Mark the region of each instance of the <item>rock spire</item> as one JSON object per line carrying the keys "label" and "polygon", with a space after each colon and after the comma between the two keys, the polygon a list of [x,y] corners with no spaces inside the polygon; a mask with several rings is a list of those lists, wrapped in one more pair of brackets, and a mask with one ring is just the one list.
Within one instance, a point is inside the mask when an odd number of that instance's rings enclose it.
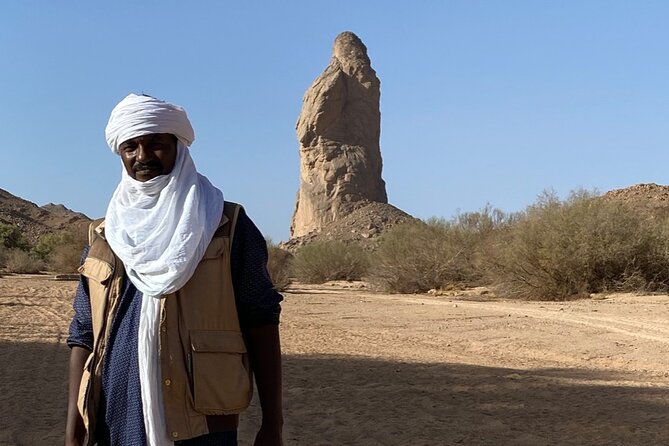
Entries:
{"label": "rock spire", "polygon": [[300,148],[300,187],[291,227],[291,238],[303,236],[315,231],[319,231],[327,224],[344,217],[354,210],[372,202],[387,203],[385,184],[381,176],[382,164],[379,141],[380,133],[380,82],[371,66],[366,47],[353,32],[344,32],[336,37],[332,57],[328,66],[305,93],[301,112],[296,127]]}

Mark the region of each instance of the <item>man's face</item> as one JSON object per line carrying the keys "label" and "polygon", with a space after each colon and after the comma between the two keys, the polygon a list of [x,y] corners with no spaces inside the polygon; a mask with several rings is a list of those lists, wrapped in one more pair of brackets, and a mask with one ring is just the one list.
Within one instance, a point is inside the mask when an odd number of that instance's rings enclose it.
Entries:
{"label": "man's face", "polygon": [[170,173],[174,167],[177,155],[176,138],[173,134],[152,134],[136,137],[123,142],[119,147],[119,152],[124,166],[130,177],[141,182],[144,182],[160,175],[165,175]]}

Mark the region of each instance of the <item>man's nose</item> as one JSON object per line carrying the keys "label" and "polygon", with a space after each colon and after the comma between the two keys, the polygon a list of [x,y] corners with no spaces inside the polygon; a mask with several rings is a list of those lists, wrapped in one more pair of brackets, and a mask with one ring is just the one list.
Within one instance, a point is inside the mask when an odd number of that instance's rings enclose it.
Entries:
{"label": "man's nose", "polygon": [[153,158],[153,152],[147,148],[147,146],[141,143],[139,143],[137,149],[136,156],[136,160],[143,163]]}

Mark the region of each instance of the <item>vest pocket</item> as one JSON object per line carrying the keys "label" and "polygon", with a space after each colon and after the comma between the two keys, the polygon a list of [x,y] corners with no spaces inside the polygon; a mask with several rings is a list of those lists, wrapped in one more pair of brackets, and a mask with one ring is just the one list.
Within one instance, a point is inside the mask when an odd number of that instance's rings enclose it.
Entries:
{"label": "vest pocket", "polygon": [[209,330],[189,330],[192,354],[192,374],[194,405],[195,410],[205,415],[216,415],[238,413],[245,409],[250,403],[252,392],[252,384],[247,350],[241,333],[233,331]]}
{"label": "vest pocket", "polygon": [[106,283],[113,273],[113,266],[107,262],[89,256],[85,259],[83,264],[79,267],[78,271],[87,278],[92,279],[102,284]]}

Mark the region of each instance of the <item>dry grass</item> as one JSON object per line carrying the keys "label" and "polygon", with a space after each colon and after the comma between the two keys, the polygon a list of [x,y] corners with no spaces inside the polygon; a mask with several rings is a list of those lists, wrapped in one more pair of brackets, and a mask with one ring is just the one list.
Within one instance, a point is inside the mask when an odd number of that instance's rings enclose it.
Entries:
{"label": "dry grass", "polygon": [[11,273],[26,274],[33,274],[42,271],[44,267],[44,262],[37,257],[25,251],[18,249],[13,249],[8,251],[4,264],[7,271]]}

